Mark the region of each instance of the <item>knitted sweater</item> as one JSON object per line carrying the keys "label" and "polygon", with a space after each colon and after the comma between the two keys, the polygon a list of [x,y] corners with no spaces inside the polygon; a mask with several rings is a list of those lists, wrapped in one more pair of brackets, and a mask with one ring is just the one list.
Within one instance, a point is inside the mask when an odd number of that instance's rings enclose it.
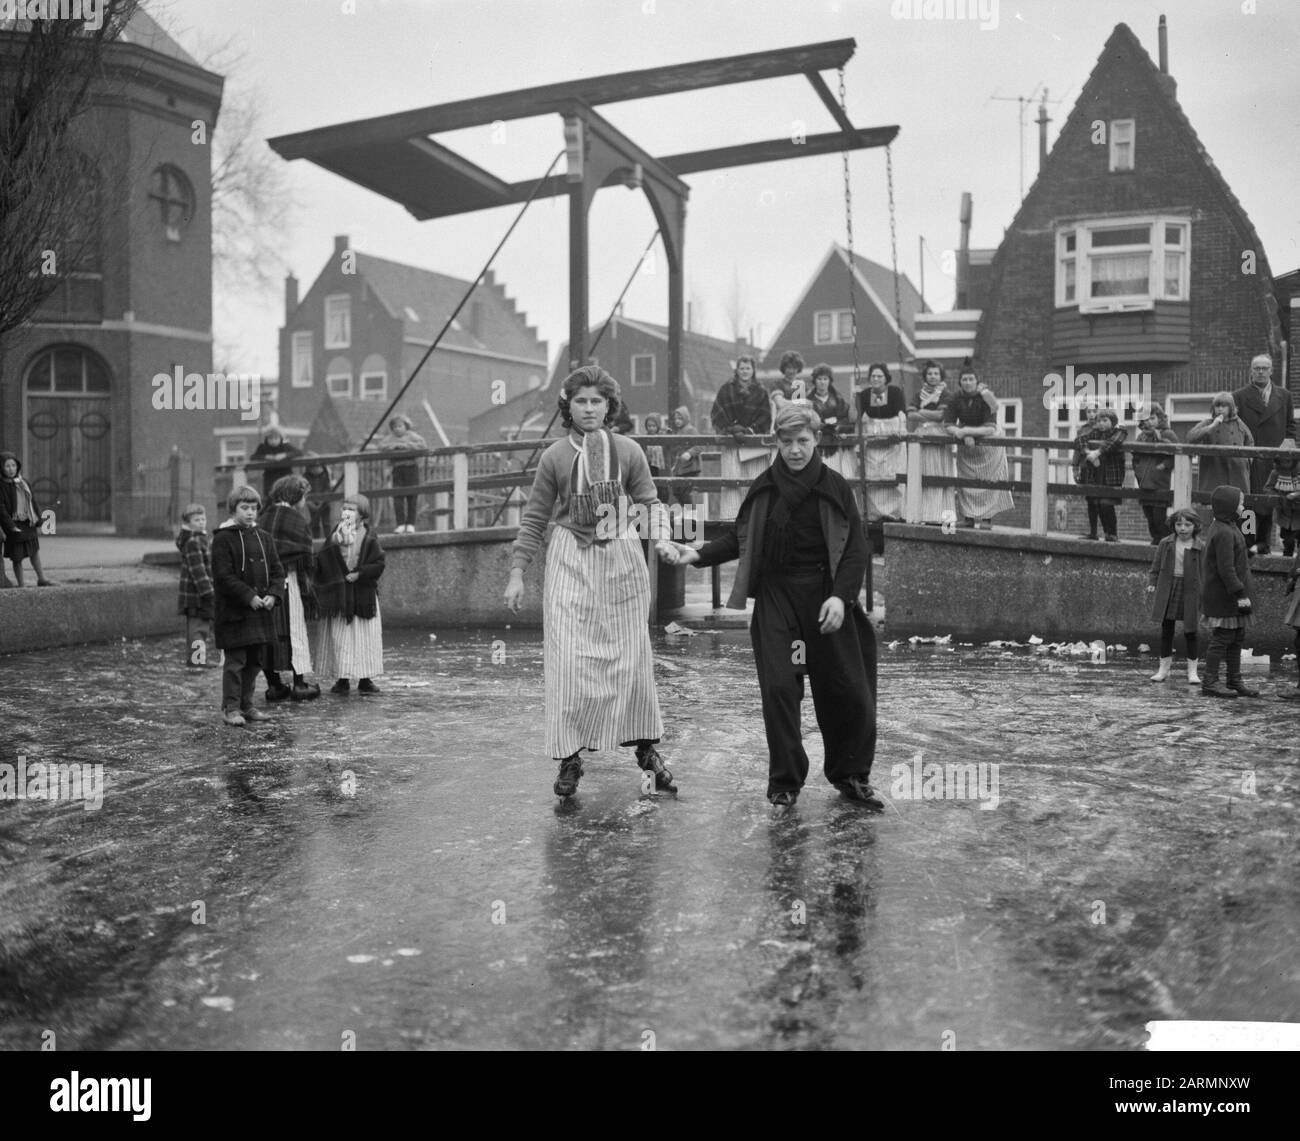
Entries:
{"label": "knitted sweater", "polygon": [[[512,551],[511,568],[526,569],[539,550],[550,522],[571,531],[580,547],[589,547],[596,539],[596,525],[582,526],[572,521],[569,514],[570,478],[577,453],[568,436],[555,442],[543,453]],[[615,434],[611,439],[617,453],[623,488],[630,503],[641,504],[654,519],[655,535],[670,536],[670,526],[667,514],[659,499],[645,454],[636,442]]]}

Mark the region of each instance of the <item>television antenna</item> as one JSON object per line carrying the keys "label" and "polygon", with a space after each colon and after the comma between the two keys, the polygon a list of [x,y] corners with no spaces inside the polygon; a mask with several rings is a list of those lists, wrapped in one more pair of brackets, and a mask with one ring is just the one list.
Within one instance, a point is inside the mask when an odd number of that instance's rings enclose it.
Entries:
{"label": "television antenna", "polygon": [[1048,98],[1049,91],[1040,81],[1028,96],[1002,96],[996,93],[990,96],[989,100],[1018,102],[1019,166],[1019,181],[1020,197],[1023,202],[1025,194],[1025,142],[1026,110],[1038,97],[1040,104],[1040,118],[1045,118],[1045,108],[1049,105],[1057,105],[1065,100],[1052,100]]}

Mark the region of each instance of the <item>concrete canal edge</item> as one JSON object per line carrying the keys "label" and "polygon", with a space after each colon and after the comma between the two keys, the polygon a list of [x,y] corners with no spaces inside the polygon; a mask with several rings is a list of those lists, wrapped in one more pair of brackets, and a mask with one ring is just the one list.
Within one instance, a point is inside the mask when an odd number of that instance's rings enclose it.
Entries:
{"label": "concrete canal edge", "polygon": [[[877,586],[888,601],[888,637],[951,635],[957,640],[975,642],[1002,639],[1024,641],[1035,635],[1049,642],[1101,639],[1133,646],[1143,642],[1157,644],[1160,624],[1149,619],[1151,599],[1145,588],[1155,547],[1009,532],[960,530],[949,536],[938,527],[889,523],[885,528],[885,574]],[[1292,560],[1277,555],[1252,559],[1254,624],[1247,632],[1245,646],[1275,655],[1293,647],[1293,630],[1281,623],[1289,598],[1284,592]],[[1175,649],[1183,652],[1180,625]]]}

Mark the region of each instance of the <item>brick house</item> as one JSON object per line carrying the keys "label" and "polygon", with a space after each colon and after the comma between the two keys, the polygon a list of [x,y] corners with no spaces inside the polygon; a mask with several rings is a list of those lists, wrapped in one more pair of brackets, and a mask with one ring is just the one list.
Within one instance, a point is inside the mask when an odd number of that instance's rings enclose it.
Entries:
{"label": "brick house", "polygon": [[[614,314],[594,354],[596,362],[616,377],[638,433],[647,413],[667,414],[667,371],[668,339],[666,326]],[[682,357],[681,402],[690,407],[696,428],[709,432],[709,415],[719,387],[731,376],[737,355],[759,355],[746,341],[735,342],[683,330],[681,346]],[[561,384],[569,372],[567,342],[558,354],[556,366],[543,388],[525,393],[503,406],[490,409],[474,418],[471,428],[471,442],[485,442],[505,438],[528,438],[543,431],[556,407],[555,400]],[[598,325],[588,331],[588,344],[594,343],[601,330]]]}
{"label": "brick house", "polygon": [[[211,146],[195,144],[196,122],[210,144],[221,104],[224,79],[202,67],[140,7],[106,54],[105,74],[95,80],[89,107],[69,138],[85,157],[89,243],[76,265],[58,264],[56,288],[28,324],[6,337],[0,355],[0,443],[20,456],[39,502],[54,508],[58,530],[162,533],[172,529],[190,497],[213,506],[211,472],[218,459],[214,428],[239,422],[239,410],[154,407],[152,378],[159,373],[209,374],[212,368]],[[20,51],[25,31],[0,28],[0,68]]]}
{"label": "brick house", "polygon": [[[280,334],[279,421],[287,438],[305,440],[327,394],[342,406],[361,406],[373,426],[406,381],[470,285],[467,281],[352,250],[347,236],[337,236],[332,255],[304,297],[299,300],[297,279],[286,279],[285,322]],[[398,406],[432,447],[467,442],[471,417],[542,383],[547,371],[547,347],[489,270]],[[360,416],[355,408],[345,417],[350,424]]]}
{"label": "brick house", "polygon": [[[1178,436],[1207,414],[1212,393],[1246,384],[1250,357],[1264,351],[1280,358],[1281,332],[1268,260],[1249,218],[1202,145],[1177,101],[1173,77],[1153,62],[1126,24],[1115,27],[1063,128],[995,254],[976,336],[974,359],[1001,399],[1022,404],[1022,434],[1070,438],[1083,419],[1079,399],[1051,400],[1052,395],[1092,395],[1086,380],[1095,379],[1134,437],[1142,394],[1163,405]],[[1146,538],[1141,513],[1133,502],[1121,510],[1122,535]],[[1275,366],[1274,380],[1287,383]]]}
{"label": "brick house", "polygon": [[[848,251],[834,242],[786,317],[777,327],[778,331],[767,354],[760,359],[760,376],[767,382],[780,377],[779,362],[784,351],[798,351],[806,363],[805,378],[813,366],[822,362],[832,366],[837,390],[847,398],[851,390],[853,351],[853,314],[850,305],[850,264]],[[914,330],[916,315],[926,312],[925,302],[905,274],[897,276],[901,324],[895,320],[893,273],[885,267],[855,253],[852,280],[857,312],[858,359],[863,370],[872,361],[886,362],[896,381],[902,381],[908,392],[907,377],[914,369],[910,361],[915,357]],[[903,361],[899,361],[901,341]]]}

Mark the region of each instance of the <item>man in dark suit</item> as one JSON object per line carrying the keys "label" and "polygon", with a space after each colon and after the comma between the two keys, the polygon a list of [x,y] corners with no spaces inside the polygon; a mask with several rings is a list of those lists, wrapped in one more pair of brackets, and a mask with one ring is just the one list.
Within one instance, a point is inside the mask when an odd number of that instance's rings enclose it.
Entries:
{"label": "man in dark suit", "polygon": [[[1265,353],[1251,359],[1250,383],[1233,392],[1240,418],[1250,430],[1256,447],[1278,448],[1284,438],[1297,439],[1297,433],[1291,394],[1285,388],[1271,384],[1272,358]],[[1257,534],[1255,540],[1259,554],[1269,553],[1273,514],[1256,508]],[[1270,459],[1256,459],[1251,462],[1251,493],[1257,495],[1263,493],[1265,481],[1273,466]]]}

